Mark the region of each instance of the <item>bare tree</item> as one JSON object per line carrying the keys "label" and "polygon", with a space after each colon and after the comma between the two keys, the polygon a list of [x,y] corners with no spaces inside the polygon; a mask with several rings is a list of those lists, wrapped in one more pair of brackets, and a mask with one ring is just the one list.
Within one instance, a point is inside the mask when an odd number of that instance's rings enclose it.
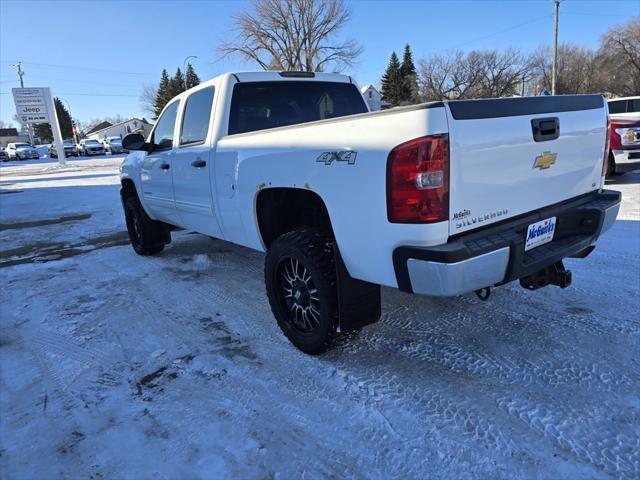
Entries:
{"label": "bare tree", "polygon": [[2,120],[0,120],[0,128],[13,128],[13,124],[10,122],[6,122]]}
{"label": "bare tree", "polygon": [[434,100],[495,97],[509,96],[519,93],[523,79],[527,74],[529,67],[528,59],[515,49],[508,49],[503,52],[497,50],[479,51],[472,51],[467,54],[459,51],[442,55],[433,55],[419,62],[419,75],[423,101]]}
{"label": "bare tree", "polygon": [[[556,86],[556,94],[565,94],[593,93],[599,91],[598,72],[595,53],[591,50],[586,48],[567,44],[561,44],[558,49],[558,64]],[[552,50],[548,47],[541,47],[533,55],[531,61],[534,78],[539,90],[551,90]]]}
{"label": "bare tree", "polygon": [[640,94],[640,17],[635,17],[625,24],[614,26],[603,36],[601,46],[598,52],[598,70],[602,76],[600,82],[603,90],[607,93],[623,96]]}
{"label": "bare tree", "polygon": [[462,51],[448,53],[444,55],[433,55],[425,59],[419,60],[418,65],[419,83],[422,93],[423,100],[427,101],[434,100],[457,99],[467,98],[470,91],[475,88],[480,79],[477,64],[478,60],[476,56],[465,56]]}
{"label": "bare tree", "polygon": [[148,113],[152,118],[155,118],[156,109],[155,108],[155,103],[157,95],[158,89],[158,84],[144,84],[140,96],[140,103],[142,108],[144,112]]}
{"label": "bare tree", "polygon": [[341,29],[349,20],[351,13],[342,0],[253,0],[251,10],[240,13],[234,20],[237,36],[234,40],[223,44],[219,49],[222,54],[237,54],[260,65],[264,70],[339,71],[352,65],[363,50],[353,39],[341,42],[334,40]]}
{"label": "bare tree", "polygon": [[530,63],[528,59],[517,50],[509,48],[504,51],[492,50],[481,52],[477,52],[479,59],[480,78],[478,87],[473,91],[475,98],[487,98],[511,96],[520,93],[524,79],[528,76],[527,74],[530,68]]}

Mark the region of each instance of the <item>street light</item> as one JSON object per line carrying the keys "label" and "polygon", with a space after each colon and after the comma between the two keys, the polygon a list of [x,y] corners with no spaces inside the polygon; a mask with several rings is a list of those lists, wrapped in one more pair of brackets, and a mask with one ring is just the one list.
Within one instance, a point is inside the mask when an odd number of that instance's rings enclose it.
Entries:
{"label": "street light", "polygon": [[197,56],[193,55],[186,57],[183,63],[184,81],[185,92],[187,89],[186,68],[187,61],[191,58],[198,58]]}

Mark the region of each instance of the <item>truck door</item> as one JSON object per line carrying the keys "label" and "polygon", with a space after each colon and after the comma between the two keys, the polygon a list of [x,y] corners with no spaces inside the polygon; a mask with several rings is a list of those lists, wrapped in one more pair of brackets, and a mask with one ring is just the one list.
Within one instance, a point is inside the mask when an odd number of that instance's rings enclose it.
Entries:
{"label": "truck door", "polygon": [[221,237],[221,231],[214,213],[211,187],[212,183],[211,178],[214,160],[209,137],[210,126],[212,121],[211,115],[215,91],[213,85],[198,90],[192,93],[186,98],[179,130],[178,145],[175,152],[172,166],[175,203],[184,227],[190,229],[216,237]]}
{"label": "truck door", "polygon": [[180,221],[177,214],[174,199],[172,174],[171,170],[174,153],[174,135],[179,99],[167,106],[158,120],[150,138],[150,142],[153,147],[151,152],[140,161],[142,193],[150,212],[155,219],[178,225]]}

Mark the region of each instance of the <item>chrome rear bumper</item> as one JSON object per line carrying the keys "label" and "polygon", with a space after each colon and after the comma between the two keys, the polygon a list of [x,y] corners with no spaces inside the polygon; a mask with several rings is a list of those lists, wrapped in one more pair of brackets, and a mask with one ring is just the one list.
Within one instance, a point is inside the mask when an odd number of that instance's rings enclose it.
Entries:
{"label": "chrome rear bumper", "polygon": [[[590,253],[598,237],[611,228],[615,221],[620,207],[620,192],[605,191],[596,193],[533,213],[457,237],[445,245],[427,248],[413,247],[401,247],[395,250],[393,258],[399,288],[408,292],[433,296],[453,296],[512,281],[534,273],[567,257],[583,258]],[[557,227],[553,241],[528,251],[524,252],[524,237],[528,225],[551,216],[557,216]]]}

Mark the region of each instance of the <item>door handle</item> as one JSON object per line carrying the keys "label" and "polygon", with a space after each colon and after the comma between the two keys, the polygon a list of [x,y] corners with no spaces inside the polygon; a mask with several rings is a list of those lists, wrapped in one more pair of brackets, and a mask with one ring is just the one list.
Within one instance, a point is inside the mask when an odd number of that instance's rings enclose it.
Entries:
{"label": "door handle", "polygon": [[559,137],[560,131],[559,119],[555,116],[550,118],[543,118],[531,120],[532,129],[534,140],[538,142],[553,140]]}
{"label": "door handle", "polygon": [[196,161],[191,162],[191,165],[196,168],[201,168],[206,166],[206,161],[205,161],[201,159],[194,160]]}
{"label": "door handle", "polygon": [[164,162],[160,164],[160,169],[165,170],[171,169],[170,168],[170,164],[166,163],[164,163]]}

